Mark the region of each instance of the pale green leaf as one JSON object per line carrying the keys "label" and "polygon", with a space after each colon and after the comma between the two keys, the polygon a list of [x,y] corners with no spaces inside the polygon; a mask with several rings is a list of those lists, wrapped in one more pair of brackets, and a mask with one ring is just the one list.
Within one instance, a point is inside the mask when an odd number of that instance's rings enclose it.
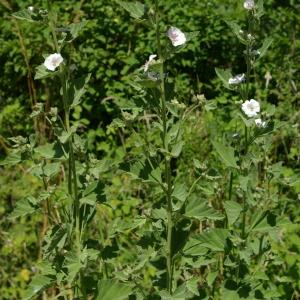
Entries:
{"label": "pale green leaf", "polygon": [[71,102],[71,107],[74,107],[80,104],[82,96],[86,91],[86,87],[88,82],[89,82],[91,75],[92,74],[88,74],[86,75],[81,77],[77,79],[76,79],[70,83],[69,94],[69,98],[72,103]]}
{"label": "pale green leaf", "polygon": [[229,79],[232,78],[232,75],[230,70],[229,69],[223,70],[225,69],[215,68],[215,71],[217,75],[222,82],[225,88],[230,89],[232,89],[229,84]]}
{"label": "pale green leaf", "polygon": [[21,20],[25,20],[30,22],[34,22],[36,21],[32,18],[33,14],[27,9],[22,9],[24,10],[21,10],[12,14],[12,16],[16,18]]}
{"label": "pale green leaf", "polygon": [[51,277],[47,276],[39,275],[35,275],[29,285],[22,299],[23,300],[29,300],[40,293],[48,287],[49,287],[54,280]]}
{"label": "pale green leaf", "polygon": [[34,79],[37,80],[46,78],[54,76],[58,74],[58,71],[51,71],[46,68],[43,64],[42,64],[37,67],[36,66],[36,71]]}
{"label": "pale green leaf", "polygon": [[227,146],[221,143],[216,141],[212,141],[212,143],[215,149],[224,163],[227,167],[238,168],[238,166],[236,162],[236,159],[234,154],[234,150],[231,146]]}
{"label": "pale green leaf", "polygon": [[19,152],[12,152],[7,155],[5,159],[0,162],[0,166],[9,165],[13,166],[21,162],[22,160],[22,156],[21,152],[17,151]]}
{"label": "pale green leaf", "polygon": [[130,286],[123,283],[118,282],[114,280],[101,280],[99,283],[98,290],[98,294],[95,300],[123,300],[128,299],[128,296],[132,293],[132,289]]}
{"label": "pale green leaf", "polygon": [[273,42],[273,38],[269,37],[267,37],[264,41],[262,46],[259,50],[260,54],[259,53],[259,58],[263,57],[266,53],[269,48]]}
{"label": "pale green leaf", "polygon": [[127,11],[128,11],[133,18],[140,19],[144,16],[145,12],[145,5],[137,1],[133,2],[117,1],[117,3],[121,6]]}
{"label": "pale green leaf", "polygon": [[175,158],[179,157],[180,153],[181,154],[184,143],[184,141],[180,141],[176,143],[172,148],[171,153],[172,157],[176,157]]}
{"label": "pale green leaf", "polygon": [[12,213],[11,212],[10,218],[14,218],[23,217],[27,215],[33,214],[38,208],[32,203],[36,202],[34,201],[28,197],[26,198],[24,198],[16,202],[16,206]]}
{"label": "pale green leaf", "polygon": [[86,25],[87,23],[87,21],[82,21],[82,22],[70,24],[68,27],[69,31],[70,29],[70,34],[72,35],[72,39],[68,41],[68,42],[72,41],[78,37],[79,35],[79,34]]}
{"label": "pale green leaf", "polygon": [[46,159],[61,159],[65,156],[61,147],[58,143],[55,143],[51,144],[46,144],[38,147],[33,150],[42,157]]}
{"label": "pale green leaf", "polygon": [[213,220],[221,220],[225,217],[214,209],[208,206],[202,201],[196,198],[192,198],[188,203],[185,210],[185,216],[189,217],[190,218],[194,218],[200,220],[208,219]]}
{"label": "pale green leaf", "polygon": [[226,213],[229,225],[233,225],[234,223],[238,218],[240,214],[243,209],[241,205],[238,203],[234,201],[225,201],[224,206]]}
{"label": "pale green leaf", "polygon": [[226,229],[215,228],[203,233],[198,235],[195,235],[193,238],[198,241],[201,246],[205,247],[211,250],[212,251],[217,252],[224,251],[226,245],[226,241],[227,239],[230,235],[229,231]]}

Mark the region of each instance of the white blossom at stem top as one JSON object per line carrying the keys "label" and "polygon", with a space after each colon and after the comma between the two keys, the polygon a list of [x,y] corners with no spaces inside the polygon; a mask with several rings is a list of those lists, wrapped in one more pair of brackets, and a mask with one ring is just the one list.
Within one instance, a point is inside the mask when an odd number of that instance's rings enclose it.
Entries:
{"label": "white blossom at stem top", "polygon": [[34,7],[33,6],[29,6],[28,9],[28,11],[32,13],[34,11]]}
{"label": "white blossom at stem top", "polygon": [[260,111],[260,106],[259,102],[253,99],[249,100],[246,100],[242,105],[242,109],[245,114],[249,117],[255,117]]}
{"label": "white blossom at stem top", "polygon": [[45,59],[44,64],[44,65],[48,70],[52,71],[56,71],[54,70],[63,62],[63,58],[60,53],[55,53],[50,55]]}
{"label": "white blossom at stem top", "polygon": [[150,65],[154,62],[156,57],[158,56],[153,54],[151,55],[150,55],[148,60],[143,67],[144,72],[147,72],[149,68]]}
{"label": "white blossom at stem top", "polygon": [[237,85],[241,83],[245,80],[245,74],[241,74],[237,75],[233,77],[228,80],[228,83],[232,85]]}
{"label": "white blossom at stem top", "polygon": [[176,47],[185,44],[187,40],[186,37],[186,35],[179,29],[175,27],[170,27],[167,33],[168,36],[171,41],[173,46]]}
{"label": "white blossom at stem top", "polygon": [[255,4],[254,0],[246,0],[244,3],[244,8],[248,10],[253,10],[255,8]]}

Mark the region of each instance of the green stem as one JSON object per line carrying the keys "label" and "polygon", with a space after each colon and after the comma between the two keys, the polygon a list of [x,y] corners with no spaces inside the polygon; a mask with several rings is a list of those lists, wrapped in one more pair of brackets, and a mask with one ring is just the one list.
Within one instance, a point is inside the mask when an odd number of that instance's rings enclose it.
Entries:
{"label": "green stem", "polygon": [[[70,134],[69,143],[69,158],[68,162],[69,166],[68,185],[68,190],[69,194],[73,197],[73,223],[75,220],[75,237],[77,253],[79,258],[81,254],[81,241],[80,218],[80,206],[78,192],[77,179],[77,175],[75,161],[73,145],[73,137],[71,133],[70,126],[70,111],[68,91],[68,82],[65,70],[63,66],[60,66],[60,79],[62,87],[63,95],[63,102],[65,114],[65,125],[66,131]],[[53,19],[50,2],[48,0],[48,7],[50,19],[49,24],[53,38],[54,42],[55,50],[59,53],[60,51],[57,37],[55,27],[56,27],[55,23]],[[85,294],[84,287],[82,280],[82,274],[80,274],[78,285],[81,286],[81,290],[84,296]]]}
{"label": "green stem", "polygon": [[165,90],[164,67],[164,61],[160,39],[160,25],[159,15],[158,0],[155,1],[156,15],[156,37],[159,57],[162,62],[160,69],[160,77],[161,85],[160,83],[161,95],[161,114],[163,125],[162,143],[165,150],[164,165],[165,163],[165,177],[166,189],[165,194],[167,202],[167,247],[166,251],[167,273],[167,289],[172,296],[173,267],[172,256],[172,242],[173,220],[172,211],[173,211],[171,194],[172,194],[171,172],[170,159],[168,156],[169,151],[169,147],[167,139],[167,120],[166,97]]}

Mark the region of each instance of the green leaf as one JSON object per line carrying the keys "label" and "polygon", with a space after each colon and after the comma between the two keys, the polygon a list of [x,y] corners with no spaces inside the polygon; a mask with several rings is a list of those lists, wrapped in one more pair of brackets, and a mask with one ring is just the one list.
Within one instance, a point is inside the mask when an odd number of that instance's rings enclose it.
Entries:
{"label": "green leaf", "polygon": [[51,71],[46,68],[43,64],[42,64],[37,67],[36,66],[36,71],[35,75],[34,80],[37,80],[46,78],[54,76],[58,74],[60,72],[56,71]]}
{"label": "green leaf", "polygon": [[230,146],[226,146],[223,144],[216,141],[212,141],[212,143],[215,149],[227,167],[238,168],[238,167],[234,153],[234,149]]}
{"label": "green leaf", "polygon": [[61,224],[63,225],[56,225],[51,228],[47,233],[45,237],[46,244],[44,247],[44,252],[47,254],[51,254],[52,250],[56,249],[61,250],[64,246],[68,236],[70,230],[69,225],[65,224]]}
{"label": "green leaf", "polygon": [[201,246],[205,247],[211,250],[211,251],[218,252],[224,251],[226,245],[226,241],[227,239],[230,235],[229,230],[225,229],[214,228],[207,232],[194,236],[193,238],[198,241]]}
{"label": "green leaf", "polygon": [[78,257],[77,253],[73,252],[69,252],[65,259],[64,265],[67,269],[68,270],[68,274],[67,279],[68,283],[72,283],[76,277],[77,275],[84,266],[85,264],[81,261],[81,257]]}
{"label": "green leaf", "polygon": [[45,164],[47,165],[43,168],[44,174],[45,176],[50,177],[55,176],[59,173],[61,165],[61,163],[59,162],[55,163],[51,163]]}
{"label": "green leaf", "polygon": [[229,79],[233,77],[232,76],[230,69],[226,69],[226,70],[218,68],[215,68],[215,71],[217,75],[222,82],[225,88],[232,90],[230,89],[232,89],[230,85],[229,84]]}
{"label": "green leaf", "polygon": [[172,148],[171,155],[176,158],[179,157],[179,156],[182,151],[183,145],[184,145],[184,141],[180,141],[176,143]]}
{"label": "green leaf", "polygon": [[35,296],[40,293],[51,285],[52,282],[54,282],[54,279],[48,276],[39,275],[35,275],[32,280],[27,289],[22,299],[23,300],[29,300],[33,298]]}
{"label": "green leaf", "polygon": [[166,291],[162,291],[160,292],[161,300],[183,300],[190,299],[190,293],[187,289],[185,285],[186,284],[183,284],[174,291],[172,295],[168,294],[170,293]]}
{"label": "green leaf", "polygon": [[22,153],[19,151],[15,152],[13,152],[9,153],[7,157],[4,160],[0,162],[0,166],[9,165],[13,166],[21,162],[22,160]]}
{"label": "green leaf", "polygon": [[125,300],[132,292],[132,288],[129,286],[123,283],[118,282],[114,280],[102,280],[99,282],[98,289],[98,294],[95,300]]}
{"label": "green leaf", "polygon": [[12,14],[12,16],[16,18],[21,20],[25,20],[30,22],[34,22],[36,21],[32,18],[33,14],[27,9],[24,9]]}
{"label": "green leaf", "polygon": [[233,32],[242,43],[245,44],[246,42],[246,41],[243,36],[241,32],[241,28],[236,22],[228,20],[225,20],[226,24],[230,27]]}
{"label": "green leaf", "polygon": [[79,36],[79,34],[86,25],[89,22],[85,21],[82,21],[82,22],[70,24],[68,27],[69,31],[70,29],[70,34],[72,35],[72,39],[67,42],[69,42],[73,41],[75,39]]}
{"label": "green leaf", "polygon": [[76,79],[70,83],[69,92],[69,100],[70,98],[72,102],[71,105],[71,109],[79,104],[80,104],[82,96],[86,91],[86,86],[90,79],[91,75],[90,73],[88,74],[77,79]]}
{"label": "green leaf", "polygon": [[15,218],[22,217],[32,214],[39,208],[34,205],[35,201],[36,202],[34,198],[30,197],[28,197],[17,201],[16,206],[12,213],[11,212],[10,218]]}
{"label": "green leaf", "polygon": [[186,184],[182,183],[180,183],[176,182],[174,188],[173,192],[172,193],[172,197],[173,197],[182,203],[184,203],[188,195],[187,189],[186,188]]}
{"label": "green leaf", "polygon": [[200,296],[198,288],[198,285],[199,279],[194,277],[195,278],[192,278],[186,282],[186,286],[187,288],[193,295]]}
{"label": "green leaf", "polygon": [[225,201],[224,206],[228,220],[228,223],[231,225],[235,224],[234,223],[238,218],[240,214],[243,209],[241,205],[238,203],[234,201]]}
{"label": "green leaf", "polygon": [[50,144],[46,144],[38,147],[33,150],[43,158],[48,159],[59,159],[64,158],[64,154],[62,149],[60,145],[58,143],[54,143]]}
{"label": "green leaf", "polygon": [[264,10],[264,0],[258,0],[256,4],[255,17],[257,18],[261,18],[264,14],[265,13]]}
{"label": "green leaf", "polygon": [[94,205],[98,202],[104,202],[106,201],[105,186],[101,181],[95,181],[87,186],[87,187],[83,193],[81,200],[80,198],[80,203],[85,204]]}
{"label": "green leaf", "polygon": [[202,245],[197,239],[191,238],[190,238],[184,247],[183,251],[186,256],[195,256],[199,257],[204,256],[207,252],[208,251],[207,248]]}
{"label": "green leaf", "polygon": [[219,273],[220,272],[216,271],[214,272],[210,272],[207,277],[206,279],[208,286],[212,287]]}
{"label": "green leaf", "polygon": [[259,58],[263,57],[266,53],[269,48],[273,42],[273,38],[269,37],[265,39],[262,46],[259,50],[260,54],[259,53]]}
{"label": "green leaf", "polygon": [[194,218],[200,220],[206,219],[215,220],[221,220],[225,217],[214,209],[208,206],[203,202],[195,197],[190,200],[187,205],[185,211],[185,216],[189,217],[190,218]]}
{"label": "green leaf", "polygon": [[117,1],[117,3],[121,6],[127,11],[128,11],[133,18],[140,19],[144,16],[145,12],[145,5],[141,4],[143,3],[137,2],[138,1],[133,2]]}

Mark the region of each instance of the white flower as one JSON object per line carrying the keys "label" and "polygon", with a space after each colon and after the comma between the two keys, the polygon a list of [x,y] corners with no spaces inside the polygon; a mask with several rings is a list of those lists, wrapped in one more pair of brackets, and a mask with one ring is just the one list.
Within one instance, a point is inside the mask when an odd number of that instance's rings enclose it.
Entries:
{"label": "white flower", "polygon": [[149,60],[147,61],[143,67],[144,72],[147,72],[149,68],[149,67],[154,61],[157,56],[158,55],[153,55],[153,54],[149,56]]}
{"label": "white flower", "polygon": [[48,70],[55,71],[55,69],[63,62],[63,58],[60,53],[55,53],[50,55],[45,59],[44,64],[44,65]]}
{"label": "white flower", "polygon": [[259,102],[253,99],[249,100],[246,100],[242,105],[242,109],[247,116],[249,117],[253,117],[257,115],[260,111],[260,106]]}
{"label": "white flower", "polygon": [[257,127],[263,127],[263,129],[266,125],[266,122],[262,121],[259,117],[258,119],[255,119],[255,123]]}
{"label": "white flower", "polygon": [[185,34],[179,29],[175,27],[170,27],[167,33],[168,36],[172,43],[172,44],[174,47],[179,46],[185,44],[187,40]]}
{"label": "white flower", "polygon": [[29,6],[28,9],[29,12],[33,12],[34,11],[34,7],[33,6]]}
{"label": "white flower", "polygon": [[229,79],[228,82],[230,84],[235,85],[239,84],[245,80],[245,74],[241,74],[234,76],[235,77]]}
{"label": "white flower", "polygon": [[252,10],[256,7],[255,6],[254,0],[246,0],[244,3],[244,8],[248,10]]}

